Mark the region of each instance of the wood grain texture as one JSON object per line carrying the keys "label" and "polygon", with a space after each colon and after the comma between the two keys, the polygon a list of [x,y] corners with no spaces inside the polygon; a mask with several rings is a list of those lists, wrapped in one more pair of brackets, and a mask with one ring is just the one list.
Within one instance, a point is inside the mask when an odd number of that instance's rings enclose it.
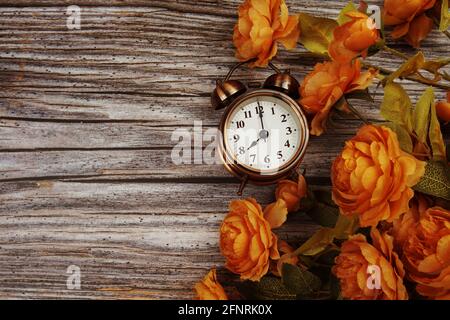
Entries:
{"label": "wood grain texture", "polygon": [[[199,1],[99,0],[76,1],[82,9],[81,30],[66,30],[66,9],[73,1],[0,0],[0,279],[0,298],[126,298],[177,299],[192,298],[192,286],[213,266],[218,266],[221,280],[228,286],[235,280],[222,269],[223,262],[218,249],[218,228],[237,189],[236,180],[228,175],[221,165],[175,165],[171,160],[171,150],[177,142],[172,137],[173,131],[180,128],[191,131],[194,121],[202,121],[204,131],[218,125],[221,114],[210,109],[209,98],[215,79],[222,77],[235,61],[231,33],[240,1],[203,0]],[[349,117],[342,120],[324,136],[312,139],[303,165],[311,183],[328,185],[331,161],[361,123]],[[346,1],[287,0],[291,12],[303,11],[326,17],[335,17]],[[318,228],[305,216],[289,216],[289,223],[276,232],[281,237],[297,245]],[[281,50],[276,62],[301,80],[317,62],[313,59],[298,59],[299,48],[290,53]],[[436,30],[422,43],[426,57],[449,57],[448,40]],[[378,108],[383,95],[380,88],[375,94],[375,103],[354,103],[368,119],[379,121]],[[68,265],[78,265],[82,272],[82,290],[67,290],[66,284]],[[244,192],[266,205],[273,200],[273,187],[249,187]],[[247,82],[262,82],[270,71],[243,69],[235,76]],[[381,53],[368,60],[394,70],[401,61],[397,58]],[[403,81],[412,99],[416,101],[425,86]],[[399,42],[390,45],[410,55],[415,51]],[[443,98],[444,92],[437,90],[437,98]]]}

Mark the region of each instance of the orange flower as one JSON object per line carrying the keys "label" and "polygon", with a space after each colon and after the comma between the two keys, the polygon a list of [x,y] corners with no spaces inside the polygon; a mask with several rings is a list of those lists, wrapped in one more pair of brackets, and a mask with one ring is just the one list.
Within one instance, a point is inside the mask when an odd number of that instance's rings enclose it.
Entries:
{"label": "orange flower", "polygon": [[212,269],[204,278],[203,280],[199,282],[195,285],[195,289],[197,296],[197,300],[228,300],[227,296],[223,288],[217,280],[216,274],[216,270]]}
{"label": "orange flower", "polygon": [[376,27],[375,22],[365,14],[357,11],[352,11],[345,14],[351,20],[335,28],[333,32],[333,40],[330,42],[328,50],[332,59],[342,63],[347,63],[349,62],[358,56],[367,57],[368,49],[378,41],[380,37],[379,32]]}
{"label": "orange flower", "polygon": [[426,37],[433,27],[433,21],[423,13],[434,6],[436,0],[385,0],[384,5],[384,21],[385,25],[396,26],[391,34],[394,39],[396,39],[405,36],[408,43],[414,47],[419,47],[422,40]]}
{"label": "orange flower", "polygon": [[[406,289],[403,283],[404,271],[403,265],[398,256],[393,250],[393,238],[386,233],[381,234],[376,228],[372,228],[371,235],[373,245],[369,244],[363,234],[357,234],[352,236],[342,244],[340,255],[335,260],[335,265],[332,269],[332,271],[340,281],[341,291],[342,296],[347,299],[358,300],[369,300],[373,299],[382,300],[408,300],[408,295]],[[377,280],[370,279],[371,269],[380,271],[378,287],[377,286]],[[374,278],[378,277],[375,273]]]}
{"label": "orange flower", "polygon": [[447,123],[450,122],[450,91],[448,91],[447,94],[447,101],[440,101],[436,103],[436,110],[438,117],[442,120]]}
{"label": "orange flower", "polygon": [[381,221],[387,220],[391,222],[407,211],[409,200],[415,195],[411,188],[419,181],[425,170],[425,162],[420,161],[401,150],[396,134],[388,128],[372,125],[366,125],[361,128],[355,137],[346,142],[344,149],[334,162],[332,168],[333,199],[340,208],[340,212],[347,216],[358,216],[361,227],[375,226]]}
{"label": "orange flower", "polygon": [[301,85],[300,90],[301,99],[300,102],[306,111],[311,114],[315,114],[311,124],[311,134],[319,136],[324,132],[328,116],[332,108],[344,94],[357,90],[362,90],[367,88],[371,83],[377,72],[371,69],[367,72],[361,73],[361,68],[360,61],[356,60],[354,63],[343,64],[334,61],[321,63],[316,64],[313,71],[305,77]]}
{"label": "orange flower", "polygon": [[238,22],[234,28],[233,41],[237,50],[236,55],[239,60],[244,61],[254,58],[258,59],[250,65],[252,66],[265,67],[268,63],[277,53],[277,42],[282,43],[288,50],[292,49],[296,46],[300,31],[298,25],[298,16],[289,16],[287,7],[284,0],[246,0],[239,8],[239,17]]}
{"label": "orange flower", "polygon": [[450,211],[439,207],[428,208],[424,213],[422,213],[416,222],[412,226],[409,219],[403,219],[403,223],[408,224],[409,228],[402,242],[401,248],[403,253],[402,259],[405,265],[408,277],[417,284],[416,289],[419,294],[432,299],[450,299]]}
{"label": "orange flower", "polygon": [[240,275],[242,280],[247,280],[258,281],[267,273],[269,266],[269,258],[275,259],[279,259],[279,253],[277,247],[277,237],[272,233],[270,224],[264,218],[261,206],[254,199],[250,198],[245,200],[235,200],[230,203],[230,211],[223,222],[220,231],[220,246],[222,254],[226,259],[226,267],[232,272]]}
{"label": "orange flower", "polygon": [[277,200],[282,199],[286,204],[288,212],[294,212],[299,210],[300,204],[300,200],[305,196],[307,192],[307,188],[306,181],[303,175],[299,175],[299,178],[297,183],[291,180],[283,180],[279,182],[276,189],[275,194]]}
{"label": "orange flower", "polygon": [[402,247],[408,236],[408,234],[411,228],[415,228],[415,226],[421,215],[426,211],[430,204],[424,196],[420,194],[416,194],[410,202],[410,206],[409,210],[398,219],[394,220],[392,227],[392,232],[396,246],[401,250]]}
{"label": "orange flower", "polygon": [[286,204],[284,200],[280,198],[275,202],[268,205],[264,210],[264,218],[268,221],[271,226],[272,229],[280,227],[286,220],[287,218],[288,210]]}

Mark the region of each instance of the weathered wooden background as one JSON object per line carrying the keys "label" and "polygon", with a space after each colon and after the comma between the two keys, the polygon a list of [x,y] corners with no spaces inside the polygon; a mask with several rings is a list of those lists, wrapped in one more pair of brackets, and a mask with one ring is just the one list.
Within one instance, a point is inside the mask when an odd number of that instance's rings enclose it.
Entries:
{"label": "weathered wooden background", "polygon": [[[173,165],[170,156],[172,147],[171,134],[177,127],[191,130],[194,120],[203,121],[204,130],[216,126],[221,114],[210,109],[209,98],[215,78],[222,77],[235,61],[231,34],[239,1],[200,0],[161,1],[143,0],[88,1],[36,0],[0,0],[0,298],[119,298],[184,299],[193,297],[192,287],[212,266],[218,266],[222,281],[229,283],[218,248],[218,228],[226,212],[229,201],[236,197],[237,183],[220,165]],[[361,122],[348,117],[323,136],[312,140],[303,166],[311,184],[329,184],[330,163]],[[335,17],[345,1],[287,0],[291,12],[304,11],[328,17]],[[295,244],[311,234],[317,227],[305,217],[290,217],[288,225],[277,231],[279,236]],[[292,52],[281,51],[276,62],[301,79],[310,71],[316,61],[296,58],[300,48]],[[448,40],[436,30],[423,44],[427,57],[449,56]],[[71,3],[81,6],[81,30],[68,30],[66,26],[66,9]],[[252,196],[265,205],[272,200],[274,187],[250,187],[245,190],[245,196]],[[67,267],[74,264],[81,268],[81,290],[66,289]],[[262,81],[270,72],[263,70],[242,70],[237,75],[247,81]],[[358,105],[368,118],[376,121],[381,94],[379,89],[375,103]],[[369,61],[394,69],[400,60],[380,53]],[[425,86],[405,82],[407,89],[414,102]],[[400,42],[391,45],[408,53],[415,52]],[[444,92],[438,90],[438,97],[443,98]]]}

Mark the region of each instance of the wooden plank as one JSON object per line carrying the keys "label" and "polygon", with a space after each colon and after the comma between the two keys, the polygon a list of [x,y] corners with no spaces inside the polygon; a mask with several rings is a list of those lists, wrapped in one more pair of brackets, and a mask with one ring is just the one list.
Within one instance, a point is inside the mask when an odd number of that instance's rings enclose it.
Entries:
{"label": "wooden plank", "polygon": [[[42,182],[3,183],[0,187],[0,274],[2,281],[0,288],[0,297],[76,298],[80,297],[125,298],[192,298],[192,285],[213,265],[221,265],[223,260],[218,251],[218,229],[230,200],[236,197],[236,184],[209,184],[207,189],[201,184],[115,183],[104,183]],[[276,232],[280,237],[294,243],[302,241],[318,227],[302,216],[291,216],[288,224]],[[83,290],[69,290],[64,286],[67,278],[66,269],[71,265],[81,266]],[[273,200],[273,187],[249,187],[246,193],[255,195],[262,204]],[[301,229],[294,227],[301,225]]]}
{"label": "wooden plank", "polygon": [[[192,286],[213,266],[219,267],[221,281],[229,287],[233,279],[222,270],[223,260],[218,251],[218,229],[231,199],[236,198],[237,183],[220,166],[174,165],[169,155],[175,142],[171,140],[172,132],[179,128],[191,130],[194,121],[202,121],[205,130],[218,124],[221,114],[210,109],[209,98],[215,79],[222,77],[235,61],[233,45],[230,38],[240,0],[161,1],[133,0],[81,0],[76,3],[82,7],[82,29],[69,31],[66,27],[66,8],[74,2],[66,0],[0,0],[0,278],[0,298],[159,298],[176,299],[192,297]],[[328,183],[331,162],[341,148],[344,141],[354,134],[361,122],[347,119],[338,121],[340,127],[312,141],[303,165],[312,183]],[[275,233],[294,244],[300,243],[318,227],[303,216],[289,216],[289,222]],[[335,18],[344,1],[287,0],[291,12],[302,11]],[[296,53],[305,51],[299,48],[290,53],[281,50],[276,62],[301,80],[312,69],[316,59],[299,59]],[[448,40],[436,30],[422,43],[427,57],[448,57]],[[82,290],[66,290],[67,267],[72,264],[80,266],[82,271]],[[248,186],[244,196],[254,196],[264,205],[273,200],[273,187]],[[373,103],[354,103],[370,120],[380,120],[377,110],[383,94],[378,90]],[[248,82],[261,82],[271,73],[266,70],[245,70],[238,71],[236,77]],[[368,60],[394,70],[401,60],[380,53]],[[405,81],[405,86],[413,101],[422,93],[424,86]],[[409,54],[416,52],[399,41],[390,45]],[[437,98],[443,98],[445,92],[437,90]]]}
{"label": "wooden plank", "polygon": [[[203,150],[194,149],[193,127],[182,127],[191,137],[181,143],[191,154],[189,163],[175,164],[172,159],[173,146],[180,143],[177,136],[172,136],[174,127],[154,126],[150,123],[107,123],[81,123],[75,122],[67,123],[34,121],[0,120],[0,181],[32,179],[90,179],[115,180],[148,179],[146,180],[220,178],[225,179],[230,177],[218,158],[216,164],[209,165],[205,162],[201,165],[194,164],[194,154]],[[362,123],[358,120],[340,120],[337,127],[330,128],[328,134],[318,137],[312,137],[308,149],[301,167],[317,182],[319,177],[322,181],[329,181],[331,163],[344,145],[345,141],[351,138]],[[450,126],[443,126],[448,142],[450,139]],[[203,148],[211,142],[206,139],[202,144]],[[204,132],[215,127],[202,127]]]}
{"label": "wooden plank", "polygon": [[[149,7],[123,8],[88,7],[83,14],[83,28],[79,31],[67,31],[64,26],[66,15],[63,7],[22,8],[19,15],[15,14],[16,7],[2,9],[0,48],[0,69],[7,70],[0,75],[3,98],[0,103],[0,116],[9,117],[67,119],[85,120],[92,119],[127,119],[177,123],[189,119],[215,119],[217,114],[210,109],[208,99],[215,79],[224,75],[225,71],[234,61],[234,52],[228,33],[222,30],[231,30],[235,21],[234,17],[219,17],[215,15],[194,15],[167,9],[156,14]],[[315,59],[296,59],[295,53],[280,51],[279,62],[282,67],[289,67],[294,75],[301,79],[310,71]],[[424,45],[426,55],[431,58],[449,56],[445,44],[446,39],[436,31]],[[373,63],[394,69],[400,63],[399,59],[385,54],[381,54],[368,59]],[[245,80],[261,81],[268,75],[268,71],[245,70],[237,74]],[[408,89],[414,99],[424,88],[411,83]],[[377,117],[375,108],[369,108],[368,117]],[[331,13],[327,9],[322,11],[326,15]],[[364,109],[364,103],[356,106]]]}
{"label": "wooden plank", "polygon": [[[136,150],[82,151],[76,150],[74,151],[50,151],[28,152],[16,152],[0,153],[0,181],[22,180],[27,179],[34,180],[59,179],[120,180],[158,180],[162,182],[166,179],[171,180],[176,179],[199,180],[204,181],[208,178],[212,181],[219,178],[223,180],[232,180],[231,176],[224,168],[221,162],[214,164],[205,164],[199,165],[194,163],[177,165],[172,162],[170,150]],[[326,139],[322,139],[322,145],[312,144],[301,166],[315,182],[329,182],[331,164],[342,147],[345,137],[331,140],[336,144],[328,148]]]}
{"label": "wooden plank", "polygon": [[[103,149],[158,149],[171,148],[178,142],[177,135],[172,139],[173,132],[178,128],[160,125],[154,122],[133,122],[129,123],[125,121],[116,123],[104,122],[59,122],[37,121],[9,120],[0,120],[0,151],[14,150],[67,149],[78,149],[82,150]],[[194,122],[192,121],[189,127],[187,122],[185,127],[179,129],[192,134]],[[204,132],[212,127],[203,126]],[[186,144],[193,142],[192,140],[186,140]]]}
{"label": "wooden plank", "polygon": [[[74,92],[68,88],[61,88],[61,92],[46,91],[38,88],[28,89],[4,88],[0,95],[0,117],[10,119],[69,121],[87,122],[91,121],[118,122],[148,122],[155,124],[170,126],[179,126],[192,125],[194,120],[202,120],[204,125],[217,125],[223,112],[211,110],[209,95],[213,88],[213,84],[204,86],[205,91],[202,97],[150,97],[139,93],[133,94],[107,93],[109,94]],[[383,96],[381,89],[372,88],[375,101],[370,103],[353,100],[353,104],[369,119],[375,120],[380,119],[379,108]],[[405,88],[414,102],[422,94],[425,87],[405,81]],[[444,99],[445,92],[436,89],[437,98]],[[264,77],[256,79],[262,81]],[[9,82],[10,78],[3,81]],[[66,89],[70,92],[62,92]]]}
{"label": "wooden plank", "polygon": [[[80,213],[122,213],[163,214],[170,213],[174,215],[171,219],[176,219],[179,214],[222,212],[226,211],[229,201],[237,197],[236,191],[238,186],[237,182],[231,182],[222,184],[212,182],[206,186],[202,183],[157,183],[125,182],[121,183],[109,182],[83,182],[61,181],[23,181],[19,182],[4,182],[0,187],[1,213],[5,216],[14,216],[22,214],[36,214],[40,212],[49,214]],[[259,187],[250,185],[245,192],[245,196],[261,194],[260,202],[266,204],[273,199],[274,186]],[[171,206],[167,207],[168,202]]]}
{"label": "wooden plank", "polygon": [[[62,123],[34,121],[0,120],[0,181],[19,179],[81,178],[102,179],[137,179],[212,178],[226,178],[230,176],[224,169],[218,158],[215,165],[194,165],[194,154],[203,150],[194,149],[193,128],[187,127],[183,129],[190,134],[191,139],[184,140],[180,143],[191,152],[190,163],[175,164],[171,156],[175,145],[180,144],[177,136],[173,136],[174,127],[155,127],[148,123]],[[312,138],[302,166],[312,178],[328,178],[331,162],[347,140],[353,135],[356,127],[362,123],[358,120],[344,121],[337,127],[330,129],[330,137],[325,136]],[[210,140],[204,140],[202,146],[210,145]],[[203,127],[204,133],[212,127]]]}

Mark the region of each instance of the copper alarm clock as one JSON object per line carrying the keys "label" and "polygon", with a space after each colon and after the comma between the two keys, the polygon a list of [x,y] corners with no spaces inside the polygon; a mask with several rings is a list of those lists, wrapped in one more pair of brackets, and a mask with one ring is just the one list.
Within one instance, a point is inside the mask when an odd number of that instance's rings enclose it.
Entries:
{"label": "copper alarm clock", "polygon": [[239,80],[229,80],[235,70],[247,61],[236,65],[231,69],[224,80],[217,80],[211,99],[213,107],[217,109],[226,108],[219,125],[221,135],[218,149],[222,160],[227,170],[240,179],[242,184],[238,191],[240,195],[247,182],[262,185],[272,184],[293,174],[298,167],[304,155],[309,138],[309,133],[307,120],[300,106],[297,102],[299,84],[297,80],[290,75],[288,71],[282,72],[271,63],[268,65],[277,72],[267,78],[262,87],[250,89]]}

